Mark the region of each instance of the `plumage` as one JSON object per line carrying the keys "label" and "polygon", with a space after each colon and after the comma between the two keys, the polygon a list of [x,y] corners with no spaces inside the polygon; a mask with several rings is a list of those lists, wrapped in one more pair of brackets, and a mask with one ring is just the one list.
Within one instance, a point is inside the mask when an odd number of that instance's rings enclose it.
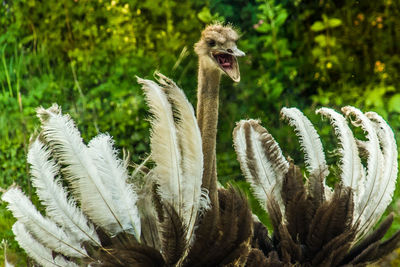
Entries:
{"label": "plumage", "polygon": [[80,242],[84,241],[99,245],[100,241],[95,231],[93,223],[89,223],[87,219],[80,209],[76,205],[75,201],[71,198],[68,199],[66,190],[61,185],[60,180],[55,178],[61,168],[57,164],[51,157],[50,151],[39,139],[35,139],[30,146],[27,158],[28,163],[31,165],[30,171],[32,176],[32,184],[35,186],[38,197],[46,207],[46,215],[59,225],[63,227],[68,235],[70,235]]}
{"label": "plumage", "polygon": [[127,183],[128,175],[127,169],[122,160],[118,159],[118,153],[113,147],[113,139],[107,134],[100,134],[91,140],[88,145],[88,152],[93,160],[93,164],[95,165],[102,183],[107,189],[111,193],[111,197],[114,202],[119,214],[123,215],[124,219],[131,225],[131,229],[127,228],[125,231],[131,232],[139,239],[141,232],[141,227],[139,213],[136,203],[137,199],[137,195],[131,185]]}
{"label": "plumage", "polygon": [[234,145],[242,171],[248,181],[252,186],[253,192],[260,202],[262,207],[266,210],[266,204],[272,196],[276,199],[281,209],[283,208],[282,201],[280,194],[282,187],[282,181],[285,174],[288,170],[288,164],[275,140],[264,128],[260,126],[258,121],[252,120],[239,122],[234,130],[233,135]]}
{"label": "plumage", "polygon": [[166,94],[174,112],[174,116],[178,142],[181,155],[181,164],[183,180],[183,191],[185,204],[184,209],[185,216],[184,220],[188,230],[187,235],[188,240],[192,240],[194,232],[194,226],[199,210],[203,210],[208,208],[208,194],[203,194],[201,185],[202,181],[203,164],[202,141],[196,118],[194,114],[193,108],[182,91],[173,81],[161,74],[157,73],[159,83]]}
{"label": "plumage", "polygon": [[395,138],[392,130],[388,124],[375,112],[368,112],[365,114],[372,122],[376,129],[383,157],[384,162],[382,178],[378,193],[374,195],[374,200],[370,214],[365,221],[369,222],[364,224],[362,231],[367,232],[375,225],[391,201],[394,193],[398,171],[398,163],[397,159],[398,155]]}
{"label": "plumage", "polygon": [[[366,133],[367,141],[356,140],[344,117],[333,110],[325,108],[320,109],[316,112],[330,118],[341,147],[341,158],[339,162],[340,178],[331,195],[327,198],[325,192],[326,163],[320,164],[325,161],[321,146],[312,144],[312,140],[320,144],[319,137],[311,124],[299,110],[283,109],[283,113],[297,129],[301,144],[310,156],[305,157],[306,163],[311,157],[315,160],[306,164],[309,171],[306,184],[304,186],[302,172],[290,159],[288,172],[282,178],[281,196],[284,209],[279,209],[277,200],[273,196],[268,199],[267,208],[273,227],[272,237],[268,236],[267,231],[257,231],[253,237],[252,246],[248,260],[250,266],[265,265],[270,266],[343,266],[353,264],[364,267],[367,263],[376,261],[400,245],[400,230],[385,242],[380,241],[394,220],[391,215],[373,232],[363,239],[364,234],[376,223],[391,200],[397,174],[397,151],[393,133],[385,121],[375,113],[363,113],[354,107],[344,107],[343,112],[350,119],[352,124],[363,129]],[[250,154],[243,153],[238,156],[240,164],[246,166],[254,157]],[[241,166],[247,179],[257,181],[258,177],[254,177],[256,172],[247,171]],[[359,157],[367,156],[367,165],[364,170]],[[246,137],[237,135],[233,138],[242,138],[242,145]],[[263,258],[259,252],[260,247],[263,253]],[[267,188],[266,193],[273,188]],[[264,244],[259,240],[265,240]]]}
{"label": "plumage", "polygon": [[34,238],[28,231],[25,227],[23,223],[17,221],[13,226],[12,229],[15,235],[15,238],[21,247],[38,263],[45,267],[78,267],[78,265],[72,262],[65,259],[59,255],[55,257],[50,249],[44,246],[36,240]]}
{"label": "plumage", "polygon": [[7,207],[24,227],[41,243],[57,252],[62,253],[67,256],[80,258],[88,256],[84,248],[81,247],[80,243],[71,236],[68,236],[63,229],[56,225],[54,222],[47,218],[42,216],[31,202],[20,189],[16,187],[11,187],[2,196],[2,200],[9,203]]}
{"label": "plumage", "polygon": [[[368,152],[367,165],[367,174],[365,180],[365,190],[358,203],[355,203],[356,219],[355,223],[359,223],[359,227],[362,227],[367,221],[373,212],[373,205],[370,204],[375,202],[375,191],[381,191],[382,184],[384,184],[382,175],[383,173],[383,160],[384,160],[382,152],[380,148],[378,136],[373,123],[368,118],[368,117],[359,110],[353,107],[345,106],[347,107],[342,108],[342,112],[347,116],[354,116],[351,122],[354,126],[359,127],[366,132],[366,138],[369,140],[365,142],[365,147]],[[358,235],[362,235],[366,233],[360,231]]]}
{"label": "plumage", "polygon": [[346,119],[340,114],[332,109],[328,108],[321,108],[316,111],[316,113],[329,118],[331,123],[338,138],[341,147],[339,151],[341,155],[340,163],[341,179],[344,185],[353,189],[354,198],[357,203],[360,199],[358,198],[363,194],[364,186],[365,171],[362,165],[356,141],[352,132],[350,128],[347,123]]}
{"label": "plumage", "polygon": [[[83,142],[79,132],[74,123],[68,115],[62,115],[60,110],[57,105],[54,105],[48,109],[39,108],[37,111],[38,115],[42,122],[42,133],[45,139],[53,150],[53,154],[60,164],[65,165],[62,170],[64,178],[71,184],[74,195],[79,201],[82,209],[94,223],[106,229],[112,236],[123,231],[133,231],[134,226],[129,215],[125,213],[125,209],[121,209],[118,202],[119,198],[115,199],[102,180],[100,171],[95,163],[95,159],[91,156],[88,148]],[[121,191],[120,197],[124,195]],[[139,240],[139,235],[135,237]]]}
{"label": "plumage", "polygon": [[181,165],[181,155],[177,137],[177,133],[170,103],[168,101],[167,97],[159,85],[152,81],[138,78],[138,82],[143,85],[143,88],[150,111],[152,115],[151,126],[151,144],[152,158],[156,164],[154,171],[158,183],[160,187],[160,191],[163,192],[162,197],[177,209],[181,212],[184,204],[183,199],[183,177]]}
{"label": "plumage", "polygon": [[295,108],[282,108],[281,113],[282,118],[288,120],[290,126],[294,127],[297,135],[299,138],[300,144],[303,151],[307,170],[311,173],[317,172],[323,174],[323,176],[327,176],[329,172],[326,162],[323,150],[323,146],[315,129],[307,117],[304,116],[302,112]]}

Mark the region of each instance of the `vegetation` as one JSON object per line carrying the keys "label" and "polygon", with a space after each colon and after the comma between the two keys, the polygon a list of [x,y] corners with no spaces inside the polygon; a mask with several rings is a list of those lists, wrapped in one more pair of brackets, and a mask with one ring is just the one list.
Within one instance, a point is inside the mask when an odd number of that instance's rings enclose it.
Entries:
{"label": "vegetation", "polygon": [[[151,78],[154,70],[159,70],[176,81],[185,91],[192,104],[196,103],[197,61],[192,48],[205,24],[217,19],[232,23],[242,31],[242,37],[239,46],[247,55],[240,62],[242,82],[235,84],[224,78],[221,88],[221,104],[217,151],[219,180],[223,183],[234,182],[247,191],[232,145],[232,132],[235,122],[243,118],[260,118],[287,153],[294,156],[296,162],[302,162],[298,144],[290,128],[279,121],[279,109],[284,106],[297,106],[312,119],[315,106],[326,106],[338,109],[345,105],[353,105],[363,110],[374,110],[388,120],[400,142],[400,21],[400,0],[361,1],[351,0],[334,1],[280,0],[234,0],[184,1],[168,0],[145,1],[133,0],[61,1],[5,0],[0,3],[0,187],[5,188],[14,183],[21,185],[25,191],[34,196],[30,186],[26,154],[30,136],[37,130],[39,123],[35,115],[35,108],[41,105],[47,107],[56,102],[76,120],[85,140],[95,136],[99,132],[109,132],[117,142],[117,146],[130,153],[132,161],[138,163],[149,151],[147,115],[140,86],[136,82],[135,75]],[[8,240],[8,254],[22,265],[25,260],[12,237],[11,226],[14,221],[10,213],[0,204],[0,239]],[[328,124],[314,119],[332,163],[338,162],[335,152],[336,141]],[[397,188],[393,204],[388,210],[396,211],[400,192]],[[400,218],[396,219],[392,230],[400,228]],[[265,220],[265,215],[254,205],[257,212]]]}

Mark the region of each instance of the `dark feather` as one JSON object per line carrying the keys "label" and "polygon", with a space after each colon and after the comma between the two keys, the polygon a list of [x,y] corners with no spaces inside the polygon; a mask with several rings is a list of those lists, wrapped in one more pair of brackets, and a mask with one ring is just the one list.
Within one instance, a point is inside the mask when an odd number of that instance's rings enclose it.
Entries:
{"label": "dark feather", "polygon": [[268,253],[274,249],[274,246],[272,241],[268,235],[268,229],[260,222],[254,222],[253,225],[253,236],[251,246],[252,248],[256,248],[260,250],[266,255],[268,255]]}
{"label": "dark feather", "polygon": [[395,249],[399,247],[400,241],[400,230],[399,230],[391,237],[390,238],[379,245],[377,256],[375,260],[376,260],[385,256],[390,253]]}
{"label": "dark feather", "polygon": [[247,261],[245,266],[248,267],[252,267],[267,266],[267,260],[263,252],[260,250],[256,248],[252,248],[248,256]]}
{"label": "dark feather", "polygon": [[274,198],[271,198],[269,202],[267,204],[267,210],[269,214],[274,230],[274,234],[277,234],[279,231],[279,227],[283,221],[282,213],[281,212],[278,203],[276,202]]}
{"label": "dark feather", "polygon": [[301,262],[303,257],[302,252],[301,245],[293,240],[285,224],[281,224],[278,229],[279,229],[280,242],[278,245],[278,251],[280,255],[283,262],[287,264],[292,263]]}
{"label": "dark feather", "polygon": [[166,266],[162,256],[157,250],[149,246],[137,243],[136,239],[132,236],[124,233],[110,239],[111,244],[103,249],[98,249],[96,257],[101,262],[97,263],[92,263],[91,266],[103,266],[107,267],[116,266],[149,267],[153,266],[156,267],[162,266]]}
{"label": "dark feather", "polygon": [[383,237],[390,227],[393,221],[393,213],[391,213],[380,225],[380,226],[371,233],[360,242],[351,249],[346,256],[346,258],[342,261],[342,265],[348,263],[358,256],[361,252],[367,248],[367,247],[383,238]]}
{"label": "dark feather", "polygon": [[[251,233],[252,234],[251,213],[246,200],[242,194],[236,191],[232,186],[227,189],[221,189],[218,191],[219,195],[219,209],[218,231],[214,234],[201,231],[200,232],[196,231],[196,238],[194,243],[185,262],[184,266],[205,266],[228,265],[232,264],[241,260],[243,256],[247,256]],[[201,223],[208,224],[206,216]],[[202,227],[200,224],[199,230]]]}
{"label": "dark feather", "polygon": [[372,258],[374,258],[377,252],[379,247],[379,243],[375,242],[362,251],[362,252],[349,263],[350,264],[356,265],[371,261]]}
{"label": "dark feather", "polygon": [[303,181],[302,174],[299,167],[294,164],[292,160],[290,160],[289,170],[288,171],[284,177],[283,181],[282,182],[282,188],[281,195],[285,206],[287,206],[289,202],[291,202],[295,200],[297,194],[301,192],[302,192],[306,193]]}
{"label": "dark feather", "polygon": [[275,267],[279,267],[288,266],[288,264],[284,264],[279,258],[277,252],[273,251],[269,253],[266,261],[266,265],[265,266]]}
{"label": "dark feather", "polygon": [[320,207],[325,200],[324,181],[325,177],[324,174],[325,170],[321,170],[319,169],[314,172],[310,174],[309,182],[308,187],[309,195],[312,201],[314,212]]}
{"label": "dark feather", "polygon": [[[335,266],[339,264],[342,260],[350,248],[351,244],[350,240],[353,240],[355,234],[355,230],[350,229],[334,238],[329,242],[315,255],[311,261],[313,266]],[[327,259],[330,259],[328,265],[327,263]]]}
{"label": "dark feather", "polygon": [[312,204],[310,200],[307,195],[302,178],[301,172],[299,168],[291,162],[290,164],[289,170],[285,176],[282,185],[282,197],[284,202],[285,208],[285,217],[287,222],[287,226],[288,230],[291,235],[292,239],[297,242],[304,243],[308,233],[308,229],[305,225],[310,225],[312,217]]}
{"label": "dark feather", "polygon": [[173,265],[178,262],[185,252],[188,245],[186,239],[187,230],[179,216],[176,210],[170,205],[164,205],[164,218],[162,222],[160,222],[161,236],[161,249],[165,262],[169,265]]}
{"label": "dark feather", "polygon": [[161,198],[158,192],[159,185],[155,183],[154,183],[152,187],[152,201],[158,217],[159,222],[163,222],[164,216],[163,214],[164,210],[164,209]]}
{"label": "dark feather", "polygon": [[353,204],[352,191],[341,186],[337,185],[332,199],[328,202],[324,202],[318,209],[312,221],[306,243],[308,247],[309,256],[313,255],[322,249],[323,245],[328,243],[331,240],[337,236],[350,229],[353,210]]}
{"label": "dark feather", "polygon": [[[254,130],[260,134],[260,141],[263,148],[263,150],[264,154],[269,161],[273,163],[273,167],[275,170],[279,170],[282,172],[287,170],[286,164],[287,164],[285,159],[282,155],[280,148],[278,144],[271,134],[263,127],[260,125],[255,121],[250,121],[251,126]],[[248,138],[246,135],[246,140],[251,138]]]}

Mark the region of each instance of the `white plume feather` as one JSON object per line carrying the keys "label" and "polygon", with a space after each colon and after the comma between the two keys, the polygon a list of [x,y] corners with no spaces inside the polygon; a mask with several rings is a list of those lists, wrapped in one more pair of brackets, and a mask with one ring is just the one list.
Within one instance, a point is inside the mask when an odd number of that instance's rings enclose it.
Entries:
{"label": "white plume feather", "polygon": [[88,257],[85,249],[80,246],[79,242],[69,236],[59,227],[52,221],[44,217],[37,211],[35,207],[19,188],[13,187],[5,192],[2,197],[2,200],[8,202],[8,208],[19,221],[24,224],[27,229],[44,245],[53,250],[68,256],[81,258],[84,257]]}
{"label": "white plume feather", "polygon": [[107,134],[100,134],[89,142],[89,155],[93,158],[93,163],[96,167],[98,171],[99,177],[104,185],[111,194],[115,207],[118,207],[118,217],[123,225],[132,225],[131,230],[125,227],[125,231],[132,232],[138,240],[140,237],[140,219],[138,209],[136,205],[137,199],[137,195],[130,184],[127,183],[128,175],[126,167],[123,161],[118,158],[117,151],[113,147],[113,139]]}
{"label": "white plume feather", "polygon": [[171,80],[157,72],[159,79],[158,81],[166,93],[170,102],[173,106],[175,120],[175,124],[177,132],[177,138],[181,154],[181,165],[183,178],[182,182],[183,192],[183,200],[186,206],[184,208],[184,221],[188,228],[188,240],[190,240],[193,234],[194,226],[201,203],[207,203],[208,195],[203,193],[201,187],[202,182],[203,164],[202,142],[200,132],[193,108],[180,88]]}
{"label": "white plume feather", "polygon": [[133,229],[130,219],[118,205],[113,198],[111,193],[100,178],[99,171],[90,155],[87,147],[83,142],[79,132],[68,115],[62,115],[58,106],[54,105],[48,109],[39,108],[37,112],[42,121],[43,134],[46,140],[50,145],[54,152],[54,154],[61,164],[66,165],[63,171],[67,180],[71,183],[73,192],[80,202],[82,209],[94,223],[102,227],[112,235],[115,235],[123,231]]}
{"label": "white plume feather", "polygon": [[[281,116],[288,120],[290,126],[294,127],[296,133],[299,138],[300,145],[303,151],[307,170],[310,174],[315,173],[319,173],[325,178],[329,173],[328,167],[325,158],[321,141],[317,132],[310,121],[308,119],[301,111],[296,108],[281,108]],[[326,185],[324,179],[324,187],[325,197],[328,198],[331,194],[332,190]]]}
{"label": "white plume feather", "polygon": [[382,150],[383,158],[383,169],[382,178],[378,190],[373,193],[373,201],[368,205],[371,206],[370,212],[367,216],[365,224],[362,226],[362,232],[368,232],[377,222],[391,201],[394,193],[396,183],[398,170],[398,163],[397,159],[398,155],[396,141],[392,130],[383,118],[374,112],[368,112],[364,114],[371,120],[375,127]]}
{"label": "white plume feather", "polygon": [[357,127],[361,127],[366,133],[366,138],[369,140],[364,144],[368,152],[367,167],[367,173],[365,181],[365,190],[358,203],[355,203],[355,219],[354,223],[360,222],[360,227],[365,223],[371,211],[374,209],[372,204],[374,200],[375,191],[380,191],[382,184],[383,156],[379,144],[377,133],[373,124],[361,111],[353,107],[347,106],[341,109],[346,116],[354,116],[355,120],[351,120],[352,124]]}
{"label": "white plume feather", "polygon": [[86,241],[100,246],[100,241],[95,231],[93,224],[89,223],[85,216],[77,206],[74,200],[67,198],[67,194],[58,180],[55,180],[55,176],[59,173],[59,167],[51,157],[50,151],[37,139],[30,146],[27,159],[31,166],[32,182],[36,189],[37,194],[39,198],[46,207],[46,215],[63,228],[76,239],[80,242]]}
{"label": "white plume feather", "polygon": [[361,163],[361,158],[360,160],[357,144],[354,137],[353,133],[348,125],[346,120],[343,116],[332,109],[328,108],[320,108],[315,112],[329,118],[332,125],[339,140],[339,144],[341,145],[341,149],[339,150],[341,155],[340,166],[341,172],[341,180],[345,186],[351,187],[353,190],[355,202],[359,202],[359,197],[363,194],[364,186],[365,171]]}
{"label": "white plume feather", "polygon": [[[242,171],[250,184],[255,195],[260,202],[262,207],[266,210],[268,201],[272,196],[276,200],[280,207],[282,212],[284,208],[281,196],[282,182],[284,176],[287,172],[289,167],[288,163],[284,158],[278,145],[271,135],[264,128],[260,126],[258,121],[252,120],[241,120],[237,125],[233,134],[234,145]],[[265,147],[269,148],[268,152]]]}
{"label": "white plume feather", "polygon": [[17,221],[12,228],[16,240],[22,249],[23,248],[29,256],[33,259],[39,264],[45,267],[78,267],[78,265],[70,261],[65,260],[62,256],[53,257],[52,251],[49,248],[45,247],[32,237],[32,235],[28,232],[23,223]]}
{"label": "white plume feather", "polygon": [[184,183],[181,154],[174,120],[171,106],[163,90],[155,82],[138,78],[138,82],[143,85],[143,89],[145,93],[148,105],[153,116],[151,122],[152,127],[151,132],[151,145],[152,157],[156,165],[153,171],[156,176],[157,181],[159,185],[159,192],[162,198],[173,206],[181,218],[183,217],[183,210],[185,206],[183,193],[184,189],[183,183]]}

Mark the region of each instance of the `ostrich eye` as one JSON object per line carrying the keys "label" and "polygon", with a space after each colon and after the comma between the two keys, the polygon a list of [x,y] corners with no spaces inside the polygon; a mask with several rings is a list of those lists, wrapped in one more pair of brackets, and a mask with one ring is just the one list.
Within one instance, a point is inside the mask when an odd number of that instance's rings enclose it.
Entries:
{"label": "ostrich eye", "polygon": [[207,40],[207,44],[211,47],[214,47],[216,44],[215,40]]}

